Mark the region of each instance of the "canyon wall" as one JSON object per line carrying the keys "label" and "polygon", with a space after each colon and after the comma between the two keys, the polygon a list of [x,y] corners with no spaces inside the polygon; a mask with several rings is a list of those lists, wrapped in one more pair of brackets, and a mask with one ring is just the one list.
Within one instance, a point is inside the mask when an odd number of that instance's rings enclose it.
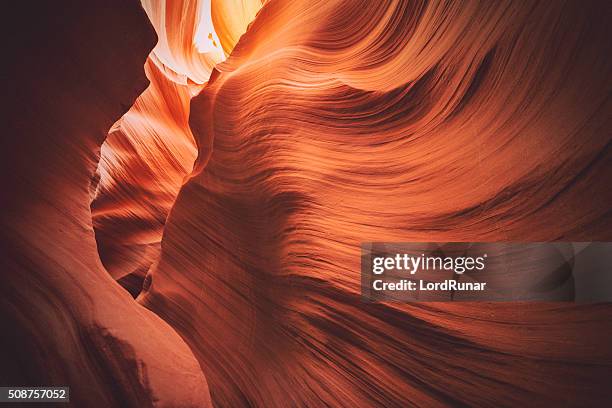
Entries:
{"label": "canyon wall", "polygon": [[220,406],[425,406],[448,405],[503,406],[598,405],[612,397],[607,382],[612,369],[610,306],[548,303],[479,304],[370,304],[360,301],[360,243],[364,241],[496,241],[609,240],[611,236],[610,142],[612,73],[608,3],[357,1],[297,1],[269,1],[224,63],[217,65],[206,88],[191,103],[190,124],[199,150],[194,170],[183,186],[167,220],[159,260],[151,268],[139,301],[169,322],[186,340],[207,374],[213,402]]}
{"label": "canyon wall", "polygon": [[[0,261],[0,319],[3,323],[0,340],[0,382],[3,386],[44,385],[70,386],[70,399],[73,406],[210,406],[208,387],[199,365],[189,348],[173,329],[155,314],[134,302],[133,298],[114,281],[101,264],[95,240],[90,209],[91,190],[100,150],[110,128],[132,105],[148,84],[142,65],[156,42],[156,35],[139,3],[135,1],[105,1],[85,2],[69,1],[61,4],[46,2],[12,4],[6,11],[3,27],[4,73],[2,157],[0,235],[2,254]],[[178,377],[182,387],[175,386]]]}
{"label": "canyon wall", "polygon": [[311,406],[600,406],[610,400],[612,308],[609,304],[537,303],[367,303],[360,297],[361,242],[528,241],[608,241],[612,239],[610,209],[612,52],[609,2],[456,1],[274,0],[162,0],[13,4],[2,27],[4,92],[0,182],[0,317],[5,325],[0,335],[0,385],[70,385],[73,406],[262,407]]}

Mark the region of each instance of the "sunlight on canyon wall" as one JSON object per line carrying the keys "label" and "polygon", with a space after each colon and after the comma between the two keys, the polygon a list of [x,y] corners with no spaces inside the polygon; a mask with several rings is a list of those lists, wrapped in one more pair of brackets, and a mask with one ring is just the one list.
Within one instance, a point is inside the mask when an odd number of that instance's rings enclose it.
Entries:
{"label": "sunlight on canyon wall", "polygon": [[612,308],[611,304],[537,303],[367,303],[360,296],[360,244],[365,241],[612,241],[611,137],[612,51],[609,1],[523,1],[283,0],[143,1],[105,0],[39,3],[13,2],[0,34],[6,58],[0,181],[0,321],[0,384],[69,386],[72,405],[99,407],[488,406],[605,406],[612,398],[609,380],[612,369]]}
{"label": "sunlight on canyon wall", "polygon": [[564,405],[596,404],[611,397],[606,383],[612,364],[608,339],[612,334],[609,305],[511,304],[368,304],[359,297],[361,241],[487,241],[610,240],[612,194],[605,176],[611,173],[610,146],[611,74],[608,16],[608,3],[466,2],[273,0],[233,1],[143,1],[143,5],[160,39],[144,66],[151,85],[109,132],[92,187],[92,213],[99,253],[108,272],[133,294],[141,303],[168,322],[188,344],[207,377],[213,402],[220,406],[332,406],[483,405]]}
{"label": "sunlight on canyon wall", "polygon": [[[115,124],[102,148],[97,178],[94,182],[92,210],[100,256],[109,273],[131,292],[136,295],[140,290],[144,276],[150,265],[157,258],[165,219],[185,176],[191,171],[197,152],[196,145],[188,125],[190,98],[201,90],[215,65],[224,60],[261,6],[260,0],[222,1],[156,1],[144,0],[142,4],[158,35],[158,41],[145,66],[147,76],[151,82],[149,88],[142,94],[124,117]],[[214,29],[220,26],[220,34]]]}
{"label": "sunlight on canyon wall", "polygon": [[359,298],[361,241],[488,241],[609,240],[612,224],[609,216],[610,120],[612,82],[609,43],[608,3],[358,1],[293,1],[269,1],[200,94],[191,101],[190,125],[198,147],[198,162],[170,212],[161,246],[161,259],[152,266],[139,301],[168,321],[188,343],[208,376],[213,401],[219,406],[371,406],[496,405],[594,405],[611,397],[607,379],[612,363],[608,340],[612,333],[609,305],[509,304],[367,304]]}

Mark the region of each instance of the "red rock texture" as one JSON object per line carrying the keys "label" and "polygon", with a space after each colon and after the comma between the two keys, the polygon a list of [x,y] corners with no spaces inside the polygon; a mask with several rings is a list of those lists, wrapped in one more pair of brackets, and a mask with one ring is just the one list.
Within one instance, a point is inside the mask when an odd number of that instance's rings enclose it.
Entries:
{"label": "red rock texture", "polygon": [[262,407],[317,406],[604,406],[612,397],[609,378],[612,373],[612,305],[559,303],[364,303],[360,296],[360,244],[365,241],[611,241],[610,145],[612,72],[609,2],[450,2],[333,0],[211,1],[134,2],[106,1],[13,5],[3,26],[4,131],[1,148],[0,275],[0,385],[70,385],[73,406]]}
{"label": "red rock texture", "polygon": [[607,240],[611,239],[610,140],[611,54],[608,3],[455,2],[275,1],[266,4],[225,63],[218,65],[209,83],[191,105],[191,126],[199,151],[195,169],[179,194],[166,224],[160,261],[149,272],[150,285],[139,301],[168,321],[185,338],[205,370],[217,406],[511,406],[600,405],[612,397],[608,382],[612,367],[612,310],[609,305],[576,306],[571,304],[366,304],[360,300],[360,243],[364,241],[490,241]]}
{"label": "red rock texture", "polygon": [[[143,68],[144,61],[157,39],[140,4],[132,1],[57,2],[15,4],[6,12],[4,26],[5,79],[3,109],[5,126],[2,144],[0,239],[2,250],[0,261],[0,319],[4,325],[0,339],[0,381],[1,385],[67,385],[71,387],[71,401],[74,406],[167,406],[211,406],[207,383],[191,351],[175,331],[156,315],[136,303],[111,277],[100,263],[94,237],[90,207],[90,183],[96,168],[100,147],[113,123],[125,113],[148,84]],[[180,377],[181,388],[175,385]]]}

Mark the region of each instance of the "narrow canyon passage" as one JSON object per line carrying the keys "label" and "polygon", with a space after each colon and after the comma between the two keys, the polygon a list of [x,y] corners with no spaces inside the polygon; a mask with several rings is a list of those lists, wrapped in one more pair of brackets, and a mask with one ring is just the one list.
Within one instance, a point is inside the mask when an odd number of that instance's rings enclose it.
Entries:
{"label": "narrow canyon passage", "polygon": [[245,0],[234,2],[187,1],[144,1],[142,5],[158,35],[158,42],[146,61],[145,70],[150,85],[121,119],[115,123],[102,147],[100,160],[93,184],[91,208],[98,249],[102,262],[111,275],[135,297],[140,293],[146,272],[159,255],[160,243],[166,218],[185,177],[190,174],[197,154],[197,147],[188,123],[190,99],[204,88],[215,65],[225,59],[262,5],[261,0]]}
{"label": "narrow canyon passage", "polygon": [[423,242],[608,241],[612,240],[611,191],[612,51],[609,2],[526,2],[313,0],[187,0],[69,2],[59,13],[50,3],[31,16],[29,7],[17,4],[3,34],[8,54],[6,124],[2,145],[0,236],[0,317],[8,329],[0,333],[0,384],[70,385],[73,406],[253,407],[560,406],[598,406],[612,398],[609,380],[612,369],[612,307],[609,303],[365,302],[361,294],[361,246],[363,242]]}

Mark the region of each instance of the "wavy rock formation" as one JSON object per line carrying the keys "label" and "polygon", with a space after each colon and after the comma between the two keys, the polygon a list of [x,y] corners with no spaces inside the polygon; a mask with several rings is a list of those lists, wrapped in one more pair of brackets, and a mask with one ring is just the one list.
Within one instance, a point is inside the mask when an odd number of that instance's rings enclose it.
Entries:
{"label": "wavy rock formation", "polygon": [[98,179],[91,207],[100,257],[108,272],[134,295],[139,294],[147,270],[157,258],[165,220],[184,178],[191,172],[197,151],[188,123],[190,99],[202,89],[202,84],[207,81],[214,65],[224,60],[261,7],[260,0],[212,1],[189,0],[168,2],[146,0],[143,5],[158,35],[159,41],[149,56],[145,69],[151,84],[131,108],[113,127],[103,146],[98,171]]}
{"label": "wavy rock formation", "polygon": [[176,83],[168,79],[149,58],[145,68],[151,84],[130,109],[113,127],[102,147],[98,173],[99,179],[91,206],[99,253],[104,265],[111,275],[134,293],[138,293],[146,272],[152,261],[156,259],[167,213],[173,204],[184,177],[191,171],[197,153],[194,140],[188,125],[189,105],[193,90],[201,88],[194,85]]}
{"label": "wavy rock formation", "polygon": [[611,400],[612,306],[551,303],[364,303],[360,295],[360,244],[364,241],[485,241],[612,240],[610,211],[612,51],[609,2],[526,2],[311,0],[143,0],[141,8],[136,1],[14,4],[3,24],[5,97],[0,179],[0,317],[5,326],[0,335],[0,385],[70,385],[73,406],[258,407],[317,406],[601,406]]}
{"label": "wavy rock formation", "polygon": [[[100,262],[95,242],[90,209],[90,184],[96,168],[100,147],[113,123],[126,112],[147,85],[143,65],[157,38],[138,2],[106,1],[85,2],[63,2],[15,3],[6,12],[2,35],[6,60],[3,113],[5,126],[2,147],[0,238],[2,253],[0,260],[0,318],[4,326],[0,335],[0,385],[69,385],[71,404],[82,407],[211,406],[206,379],[191,351],[174,330],[153,313],[139,305],[112,279]],[[178,377],[182,387],[175,386]]]}
{"label": "wavy rock formation", "polygon": [[596,3],[360,1],[291,0],[267,2],[225,63],[218,65],[208,84],[191,105],[191,126],[198,148],[198,160],[167,219],[159,261],[153,265],[139,300],[173,326],[187,342],[205,371],[216,406],[435,406],[442,405],[511,406],[596,406],[612,398],[608,377],[612,371],[612,309],[609,305],[533,304],[370,304],[360,301],[359,250],[361,241],[470,241],[611,240],[610,144],[612,72],[608,1]]}

